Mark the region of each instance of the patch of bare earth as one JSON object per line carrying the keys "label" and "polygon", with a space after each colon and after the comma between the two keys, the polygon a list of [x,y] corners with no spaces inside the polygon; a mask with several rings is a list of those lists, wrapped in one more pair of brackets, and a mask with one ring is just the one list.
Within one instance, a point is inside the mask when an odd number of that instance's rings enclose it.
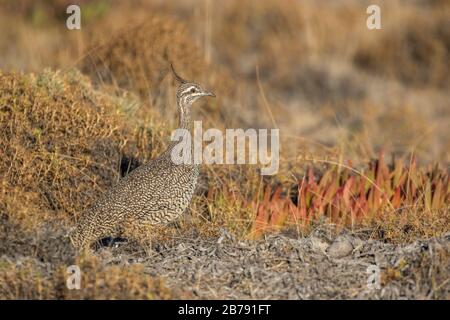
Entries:
{"label": "patch of bare earth", "polygon": [[[349,232],[333,233],[320,228],[304,238],[292,238],[286,235],[270,235],[259,241],[244,241],[236,239],[224,230],[220,236],[206,239],[195,236],[191,238],[182,236],[163,243],[156,243],[145,248],[131,243],[114,248],[103,248],[99,252],[103,259],[111,264],[127,265],[137,263],[144,265],[144,273],[162,278],[168,287],[192,293],[194,297],[202,299],[364,299],[450,299],[450,234],[443,237],[416,241],[409,244],[397,245],[370,239],[364,234],[355,235]],[[371,279],[379,282],[380,288],[369,289],[370,268],[380,271]]]}

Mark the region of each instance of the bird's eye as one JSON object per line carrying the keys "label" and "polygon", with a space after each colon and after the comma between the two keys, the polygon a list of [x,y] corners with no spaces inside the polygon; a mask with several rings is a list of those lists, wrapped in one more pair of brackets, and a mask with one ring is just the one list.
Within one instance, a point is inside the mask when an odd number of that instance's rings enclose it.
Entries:
{"label": "bird's eye", "polygon": [[191,93],[195,93],[196,89],[194,88],[193,87],[190,91]]}

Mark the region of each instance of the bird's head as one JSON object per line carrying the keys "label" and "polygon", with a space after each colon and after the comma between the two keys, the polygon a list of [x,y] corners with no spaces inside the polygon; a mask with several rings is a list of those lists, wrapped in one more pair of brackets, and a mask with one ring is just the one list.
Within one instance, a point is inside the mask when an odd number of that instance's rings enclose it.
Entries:
{"label": "bird's head", "polygon": [[202,97],[210,96],[211,97],[215,97],[215,94],[203,88],[198,84],[184,79],[179,76],[175,71],[172,64],[171,67],[175,79],[181,83],[177,91],[177,99],[184,104],[192,104],[197,100]]}
{"label": "bird's head", "polygon": [[186,104],[191,104],[197,100],[198,99],[202,97],[208,96],[215,97],[214,93],[211,92],[204,89],[199,85],[195,83],[191,82],[185,82],[187,83],[182,83],[179,87],[177,93],[177,98],[182,102]]}

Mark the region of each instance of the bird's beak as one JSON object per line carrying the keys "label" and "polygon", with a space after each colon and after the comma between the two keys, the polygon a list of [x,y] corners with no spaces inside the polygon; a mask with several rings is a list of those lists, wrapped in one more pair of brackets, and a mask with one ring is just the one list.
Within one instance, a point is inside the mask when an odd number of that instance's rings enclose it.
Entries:
{"label": "bird's beak", "polygon": [[204,96],[207,96],[216,97],[214,93],[209,91],[204,91]]}

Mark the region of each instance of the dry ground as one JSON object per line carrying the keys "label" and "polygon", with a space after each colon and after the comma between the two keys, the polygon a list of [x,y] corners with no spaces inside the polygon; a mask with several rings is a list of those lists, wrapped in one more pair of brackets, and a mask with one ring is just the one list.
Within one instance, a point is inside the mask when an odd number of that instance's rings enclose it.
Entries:
{"label": "dry ground", "polygon": [[[125,265],[136,262],[142,264],[146,274],[162,277],[169,288],[180,288],[191,293],[193,297],[205,299],[397,299],[448,299],[450,291],[449,277],[450,273],[450,237],[434,238],[405,245],[394,245],[361,238],[344,232],[337,236],[333,236],[325,231],[317,228],[310,236],[303,238],[292,238],[282,235],[270,235],[258,241],[240,241],[233,238],[224,229],[220,237],[209,239],[179,237],[163,244],[157,244],[150,248],[133,249],[124,253],[123,249],[105,250],[99,253],[108,261]],[[368,288],[369,274],[367,270],[371,265],[380,267],[379,281],[380,287],[376,289]]]}
{"label": "dry ground", "polygon": [[[0,299],[76,299],[267,298],[370,298],[449,299],[450,162],[450,69],[450,1],[374,1],[381,6],[383,31],[369,31],[365,26],[367,1],[228,1],[224,3],[186,0],[174,1],[80,1],[84,15],[82,31],[69,31],[64,27],[65,9],[70,1],[0,1],[0,145]],[[262,178],[256,166],[203,166],[199,188],[188,213],[174,224],[157,230],[142,227],[126,230],[127,243],[111,247],[101,246],[90,252],[74,253],[66,236],[86,207],[118,179],[163,150],[176,123],[174,94],[175,84],[167,73],[169,60],[184,77],[198,81],[215,92],[218,99],[195,107],[195,119],[202,119],[204,128],[280,128],[282,149],[279,174]],[[83,290],[66,290],[67,265],[78,264],[83,272]],[[374,264],[381,268],[381,290],[367,290],[367,266]],[[256,233],[261,217],[275,227]],[[287,211],[296,221],[278,221]],[[383,149],[385,162],[374,161]]]}
{"label": "dry ground", "polygon": [[[65,237],[55,238],[50,246],[35,246],[43,251],[34,258],[23,256],[16,251],[0,257],[0,262],[4,273],[0,288],[0,293],[3,298],[124,298],[149,298],[242,299],[448,299],[450,292],[450,234],[441,237],[415,241],[409,244],[397,245],[373,240],[364,232],[357,234],[344,231],[337,234],[330,228],[316,228],[308,237],[299,238],[281,234],[269,235],[257,241],[239,240],[223,229],[219,237],[200,237],[194,231],[190,234],[181,234],[163,242],[157,241],[142,246],[136,243],[117,242],[111,247],[100,247],[93,256],[90,252],[76,259]],[[82,289],[69,291],[65,287],[64,269],[54,267],[62,264],[67,266],[76,263],[82,268]],[[369,287],[370,267],[380,268],[375,278],[380,287]]]}

